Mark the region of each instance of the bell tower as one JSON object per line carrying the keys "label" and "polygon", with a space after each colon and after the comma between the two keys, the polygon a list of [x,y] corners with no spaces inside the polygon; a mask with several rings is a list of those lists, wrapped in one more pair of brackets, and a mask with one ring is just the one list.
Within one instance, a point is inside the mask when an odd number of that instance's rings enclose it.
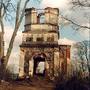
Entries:
{"label": "bell tower", "polygon": [[34,8],[26,9],[25,12],[26,13],[25,16],[25,29],[23,33],[24,37],[23,35],[24,40],[23,38],[23,44],[28,43],[26,42],[32,43],[30,42],[35,43],[42,43],[40,42],[44,43],[57,42],[58,40],[59,35],[58,37],[59,30],[58,32],[59,27],[58,24],[58,20],[59,10],[56,8],[51,8],[47,7],[49,8],[45,8],[45,10],[37,10]]}
{"label": "bell tower", "polygon": [[[45,10],[41,9],[29,8],[25,10],[25,28],[23,32],[22,43],[20,46],[20,67],[19,76],[21,77],[26,76],[41,75],[50,76],[54,75],[54,67],[56,66],[55,61],[56,63],[59,59],[59,50],[58,46],[59,30],[58,32],[59,28],[58,23],[59,9],[57,8],[52,8],[48,7],[44,9]],[[43,70],[42,70],[39,68],[40,64],[41,62],[42,64],[41,68],[43,68]]]}

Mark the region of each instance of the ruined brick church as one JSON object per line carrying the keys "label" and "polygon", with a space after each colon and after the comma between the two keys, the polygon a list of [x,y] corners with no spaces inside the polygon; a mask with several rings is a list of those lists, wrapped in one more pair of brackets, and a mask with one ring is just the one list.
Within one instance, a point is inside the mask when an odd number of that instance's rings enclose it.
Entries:
{"label": "ruined brick church", "polygon": [[37,76],[52,77],[56,75],[58,75],[58,71],[60,71],[64,74],[66,74],[68,71],[68,63],[70,59],[70,46],[68,45],[59,45],[58,42],[59,37],[60,39],[59,28],[58,22],[59,14],[59,9],[57,8],[52,8],[48,7],[43,10],[44,9],[27,8],[25,11],[25,28],[23,32],[22,43],[20,46],[20,53],[19,70],[19,77],[34,76],[34,75]]}

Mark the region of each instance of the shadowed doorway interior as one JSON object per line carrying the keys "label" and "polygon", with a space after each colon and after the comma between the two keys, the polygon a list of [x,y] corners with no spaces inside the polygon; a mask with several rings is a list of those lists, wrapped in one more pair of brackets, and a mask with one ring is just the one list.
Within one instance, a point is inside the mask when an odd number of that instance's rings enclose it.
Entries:
{"label": "shadowed doorway interior", "polygon": [[45,76],[45,57],[42,55],[38,55],[34,56],[33,60],[34,58],[34,75],[41,76]]}

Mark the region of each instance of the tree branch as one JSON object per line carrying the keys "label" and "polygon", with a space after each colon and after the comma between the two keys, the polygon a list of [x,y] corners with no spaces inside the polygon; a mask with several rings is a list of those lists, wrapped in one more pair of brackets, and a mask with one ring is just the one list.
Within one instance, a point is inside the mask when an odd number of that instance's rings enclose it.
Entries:
{"label": "tree branch", "polygon": [[90,7],[90,4],[88,0],[83,1],[77,0],[72,0],[72,4],[75,6],[86,7]]}
{"label": "tree branch", "polygon": [[75,25],[81,28],[90,29],[90,27],[82,25],[79,24],[70,19],[67,18],[62,15],[61,14],[61,18],[62,18]]}

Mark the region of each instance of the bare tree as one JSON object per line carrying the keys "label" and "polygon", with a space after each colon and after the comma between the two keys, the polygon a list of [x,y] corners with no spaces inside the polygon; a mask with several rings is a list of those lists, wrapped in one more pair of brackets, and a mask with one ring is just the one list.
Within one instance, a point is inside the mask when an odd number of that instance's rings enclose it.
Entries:
{"label": "bare tree", "polygon": [[[78,26],[77,30],[81,29],[85,30],[89,30],[89,34],[88,32],[89,36],[89,41],[84,41],[80,43],[79,50],[78,49],[79,53],[78,51],[79,56],[82,61],[82,65],[83,65],[83,61],[87,60],[85,61],[87,61],[87,65],[89,73],[89,77],[90,75],[90,60],[89,62],[90,58],[90,0],[72,0],[71,2],[72,6],[72,10],[75,9],[80,8],[82,10],[87,11],[83,13],[86,15],[84,15],[88,22],[88,26],[87,24],[84,25],[76,23],[72,20],[69,20],[71,23],[77,26]],[[86,14],[86,12],[87,12],[87,13]],[[67,20],[68,20],[68,19],[67,18]],[[86,22],[85,21],[85,23],[86,23]]]}
{"label": "bare tree", "polygon": [[16,13],[16,18],[14,30],[13,34],[11,38],[7,52],[6,57],[5,63],[7,66],[8,60],[9,58],[12,50],[14,41],[17,34],[17,32],[20,26],[23,19],[26,6],[29,1],[30,0],[26,0],[21,14],[20,13],[20,5],[21,7],[20,3],[21,5],[21,0],[19,0],[17,4]]}
{"label": "bare tree", "polygon": [[[90,48],[89,44],[88,44],[90,41],[88,42],[88,41],[84,41],[79,43],[79,45],[78,45],[78,54],[82,62],[81,62],[83,70],[85,69],[83,67],[85,67],[86,66],[88,68],[88,71],[89,71],[89,76],[90,76],[90,61],[89,61],[89,58],[90,58],[90,51],[89,50]],[[86,63],[85,62],[86,62]],[[85,64],[84,64],[85,63]]]}
{"label": "bare tree", "polygon": [[[67,21],[68,24],[72,25],[73,29],[77,30],[75,31],[84,30],[84,31],[87,30],[89,31],[88,35],[89,33],[89,39],[88,37],[89,42],[87,44],[86,41],[81,42],[79,48],[78,46],[79,51],[78,49],[78,54],[82,62],[82,67],[84,71],[84,63],[86,60],[86,64],[89,72],[89,77],[90,75],[90,47],[89,49],[90,45],[90,0],[70,0],[70,4],[71,6],[70,10],[75,13],[73,15],[69,17],[67,16],[69,15],[66,15],[60,14],[60,18],[61,17],[63,21]],[[78,11],[79,13],[78,14],[79,18],[82,17],[82,20],[81,21],[77,21],[79,20],[78,17],[75,17],[75,14],[77,14]],[[82,14],[82,16],[79,16],[80,11],[84,12]],[[83,20],[84,24],[82,22]],[[84,21],[85,20],[87,21]]]}
{"label": "bare tree", "polygon": [[90,7],[90,0],[72,0],[72,4],[76,7],[76,6],[81,7]]}
{"label": "bare tree", "polygon": [[[4,21],[3,21],[5,17],[5,14],[7,18],[8,16],[6,15],[10,15],[11,11],[10,13],[10,6],[12,10],[12,7],[15,13],[16,13],[15,18],[15,23],[14,27],[15,25],[14,29],[11,39],[9,45],[5,58],[5,67],[6,67],[11,53],[13,46],[14,41],[17,34],[17,32],[22,22],[24,16],[24,12],[27,5],[29,1],[30,0],[26,0],[23,7],[22,12],[20,12],[21,6],[21,4],[22,0],[18,0],[16,6],[16,8],[14,8],[14,6],[12,2],[12,0],[1,0],[0,5],[0,22],[1,28],[3,35],[3,42],[4,40]],[[4,52],[3,54],[4,57]],[[4,51],[4,47],[3,50]]]}

